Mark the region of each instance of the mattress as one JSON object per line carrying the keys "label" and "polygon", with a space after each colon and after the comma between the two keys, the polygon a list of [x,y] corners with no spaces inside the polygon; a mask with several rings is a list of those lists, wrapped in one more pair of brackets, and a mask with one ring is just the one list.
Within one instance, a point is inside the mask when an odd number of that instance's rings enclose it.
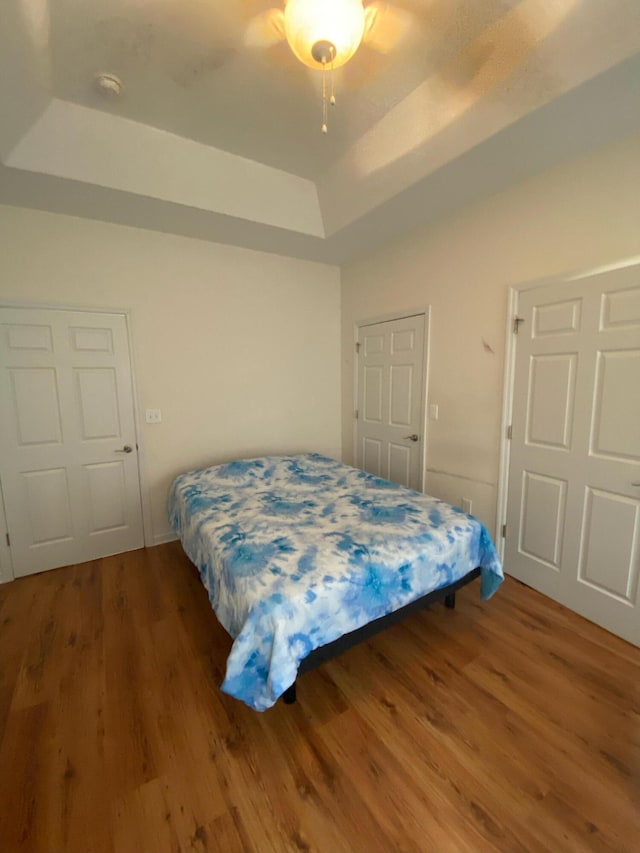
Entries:
{"label": "mattress", "polygon": [[201,576],[218,619],[234,640],[222,689],[257,710],[267,710],[295,680],[300,661],[312,651],[435,590],[459,580],[474,568],[481,567],[481,596],[489,598],[503,581],[502,568],[490,536],[483,523],[453,506],[317,454],[244,459],[180,475],[171,486],[168,508],[170,523]]}

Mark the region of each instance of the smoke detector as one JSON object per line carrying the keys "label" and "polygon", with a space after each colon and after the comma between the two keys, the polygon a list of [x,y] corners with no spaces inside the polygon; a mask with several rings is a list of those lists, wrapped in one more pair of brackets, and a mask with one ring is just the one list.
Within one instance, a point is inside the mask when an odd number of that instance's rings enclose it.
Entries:
{"label": "smoke detector", "polygon": [[95,78],[95,85],[97,90],[105,97],[114,99],[120,96],[123,86],[121,81],[116,75],[109,73],[98,73]]}

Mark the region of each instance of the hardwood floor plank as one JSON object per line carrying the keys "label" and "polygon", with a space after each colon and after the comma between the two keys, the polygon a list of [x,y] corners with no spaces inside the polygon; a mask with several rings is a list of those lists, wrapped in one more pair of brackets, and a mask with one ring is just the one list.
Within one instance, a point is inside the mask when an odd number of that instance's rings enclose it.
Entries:
{"label": "hardwood floor plank", "polygon": [[270,763],[275,761],[274,774],[278,781],[281,791],[285,790],[294,807],[294,815],[289,817],[290,837],[298,847],[308,847],[312,850],[330,849],[337,852],[353,850],[359,845],[373,852],[391,850],[393,846],[376,815],[369,809],[360,790],[352,785],[345,767],[338,762],[334,751],[327,747],[310,721],[307,702],[296,707],[293,715],[289,706],[276,707],[273,714],[261,718],[263,735],[261,741],[265,749],[264,759]]}
{"label": "hardwood floor plank", "polygon": [[38,853],[47,849],[47,833],[50,811],[48,762],[50,755],[45,733],[48,710],[46,702],[13,711],[8,717],[0,746],[0,837],[4,849],[9,853],[20,851]]}
{"label": "hardwood floor plank", "polygon": [[[384,740],[393,744],[393,751],[412,780],[411,787],[422,789],[423,801],[430,804],[436,821],[442,821],[442,830],[449,835],[432,848],[443,851],[465,849],[465,840],[473,839],[470,849],[528,849],[520,837],[507,840],[501,813],[507,809],[511,822],[529,802],[532,796],[539,796],[539,788],[515,762],[501,760],[490,742],[481,748],[474,734],[477,725],[474,715],[459,717],[454,708],[447,718],[439,710],[433,700],[433,693],[417,695],[405,687],[382,693],[373,684],[369,696],[358,701],[358,714],[368,723],[372,734],[382,732]],[[450,827],[464,825],[464,838],[453,840]],[[337,678],[347,692],[351,676],[347,673],[344,682]],[[498,818],[491,816],[497,810]]]}
{"label": "hardwood floor plank", "polygon": [[213,821],[208,827],[207,837],[210,841],[210,847],[211,853],[241,853],[251,850],[253,846],[247,836],[237,809],[233,806],[228,812]]}
{"label": "hardwood floor plank", "polygon": [[434,605],[299,679],[297,704],[257,714],[219,691],[231,642],[215,618],[196,571],[176,542],[17,580],[0,588],[0,848],[3,853],[264,853],[547,853],[637,853],[640,831],[640,651],[509,578],[492,601],[482,603],[474,586],[459,592],[455,611]]}
{"label": "hardwood floor plank", "polygon": [[103,627],[101,602],[102,594],[100,566],[96,561],[87,571],[81,566],[75,567],[72,582],[68,590],[68,619],[61,634],[66,640],[63,650],[64,664],[59,667],[59,679],[51,701],[47,732],[53,751],[49,782],[50,790],[50,836],[61,838],[65,850],[79,850],[86,846],[97,853],[112,851],[111,839],[98,828],[108,823],[110,816],[109,804],[102,794],[105,770],[105,729],[104,718],[106,693],[104,673]]}

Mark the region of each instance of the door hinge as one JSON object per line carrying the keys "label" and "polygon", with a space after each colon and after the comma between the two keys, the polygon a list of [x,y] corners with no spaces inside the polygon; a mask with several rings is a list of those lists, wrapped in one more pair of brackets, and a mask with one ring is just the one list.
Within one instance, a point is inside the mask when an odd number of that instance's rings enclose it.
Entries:
{"label": "door hinge", "polygon": [[359,416],[359,411],[357,408],[354,412],[354,419],[357,420],[358,420]]}
{"label": "door hinge", "polygon": [[516,316],[515,315],[513,322],[513,330],[514,334],[518,334],[519,332],[519,328],[520,324],[524,322],[524,318]]}
{"label": "door hinge", "polygon": [[512,425],[508,425],[506,431],[506,436],[508,440],[511,440],[512,438]]}
{"label": "door hinge", "polygon": [[506,538],[507,532],[507,525],[505,524],[503,524],[502,529],[502,538]]}
{"label": "door hinge", "polygon": [[360,351],[360,342],[356,342],[355,347],[356,353],[359,353]]}
{"label": "door hinge", "polygon": [[8,532],[6,534],[6,543],[9,548],[10,546],[10,536]]}

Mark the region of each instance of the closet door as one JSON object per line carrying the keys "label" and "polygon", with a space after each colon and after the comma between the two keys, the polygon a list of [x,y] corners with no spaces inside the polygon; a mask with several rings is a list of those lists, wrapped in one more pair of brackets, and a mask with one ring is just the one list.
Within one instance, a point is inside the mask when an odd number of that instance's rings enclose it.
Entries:
{"label": "closet door", "polygon": [[356,433],[356,465],[370,473],[417,490],[422,490],[424,403],[424,388],[425,314],[421,314],[400,319],[360,326],[358,338],[358,395]]}
{"label": "closet door", "polygon": [[640,645],[639,575],[640,571],[640,269],[628,268],[595,275],[575,282],[530,290],[519,295],[518,314],[523,318],[517,340],[505,562],[505,571],[627,640]]}
{"label": "closet door", "polygon": [[30,308],[1,308],[0,313],[0,472],[15,575],[24,575],[141,547],[143,538],[131,372],[126,319],[125,315]]}

